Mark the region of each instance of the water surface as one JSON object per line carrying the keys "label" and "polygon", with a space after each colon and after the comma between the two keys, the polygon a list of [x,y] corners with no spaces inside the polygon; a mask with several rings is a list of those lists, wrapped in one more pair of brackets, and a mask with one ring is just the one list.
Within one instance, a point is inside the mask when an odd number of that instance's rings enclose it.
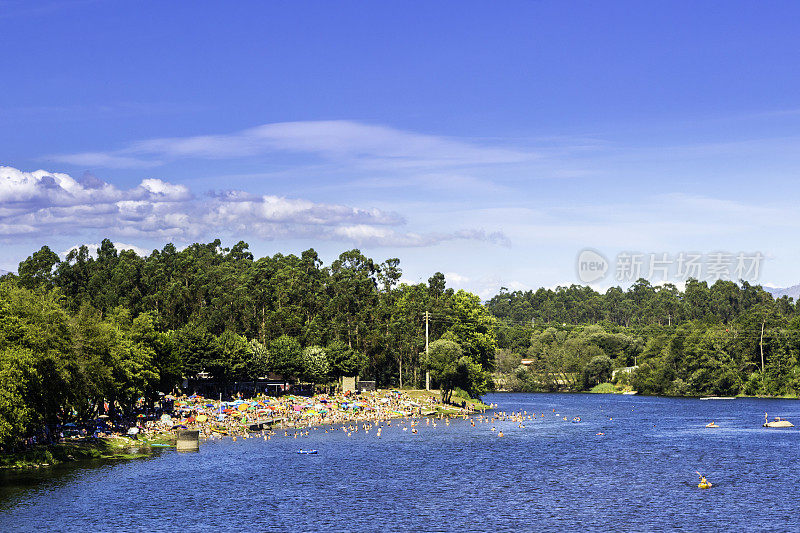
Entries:
{"label": "water surface", "polygon": [[[374,430],[367,434],[311,430],[309,437],[229,440],[202,443],[199,453],[178,453],[169,449],[149,459],[0,474],[0,531],[154,531],[271,530],[294,531],[499,531],[545,529],[637,531],[688,529],[743,531],[800,531],[797,509],[800,467],[797,429],[761,429],[765,411],[800,423],[800,403],[789,400],[701,400],[609,395],[494,394],[485,399],[499,404],[498,411],[524,411],[541,415],[521,428],[514,422],[479,423],[473,428],[468,420],[419,426],[419,435],[403,430],[397,420],[377,438]],[[702,471],[715,486],[709,490],[698,490],[696,470]],[[318,455],[297,455],[299,448],[318,449]],[[713,419],[721,426],[718,430],[703,427]],[[582,417],[578,424],[562,421],[563,417]]]}

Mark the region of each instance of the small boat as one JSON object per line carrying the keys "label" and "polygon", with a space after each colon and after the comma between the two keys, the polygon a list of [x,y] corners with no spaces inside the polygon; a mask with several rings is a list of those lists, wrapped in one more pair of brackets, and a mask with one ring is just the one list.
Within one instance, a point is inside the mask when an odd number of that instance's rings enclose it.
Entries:
{"label": "small boat", "polygon": [[302,450],[302,449],[297,451],[298,454],[318,454],[318,450],[314,449],[315,450]]}
{"label": "small boat", "polygon": [[785,428],[794,427],[794,424],[786,420],[775,420],[777,421],[768,422],[763,425],[763,427],[774,428]]}
{"label": "small boat", "polygon": [[717,428],[720,426],[716,424],[716,423],[712,421],[711,423],[706,424],[705,428]]}
{"label": "small boat", "polygon": [[712,487],[712,485],[710,482],[706,482],[704,483],[700,483],[698,484],[698,488],[703,489],[707,489]]}
{"label": "small boat", "polygon": [[734,400],[737,398],[733,397],[703,397],[698,399],[702,400]]}

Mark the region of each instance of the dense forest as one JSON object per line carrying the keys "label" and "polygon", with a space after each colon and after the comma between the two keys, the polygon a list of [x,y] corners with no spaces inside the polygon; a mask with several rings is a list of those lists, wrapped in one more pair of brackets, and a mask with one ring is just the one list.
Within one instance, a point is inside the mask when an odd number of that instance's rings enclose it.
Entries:
{"label": "dense forest", "polygon": [[653,287],[647,280],[639,279],[626,291],[618,287],[609,288],[605,293],[600,293],[587,286],[558,287],[554,290],[541,288],[536,291],[519,291],[511,293],[503,290],[488,302],[487,306],[493,315],[510,324],[595,324],[602,323],[619,326],[675,325],[693,320],[708,322],[727,323],[756,307],[766,305],[785,316],[794,316],[798,311],[790,298],[784,296],[776,301],[762,288],[743,281],[739,284],[724,280],[718,280],[710,286],[705,282],[690,278],[686,283],[684,291],[679,291],[672,283]]}
{"label": "dense forest", "polygon": [[499,383],[512,390],[586,390],[610,379],[614,369],[627,369],[616,373],[615,382],[646,394],[685,395],[773,395],[796,396],[800,386],[800,310],[787,296],[776,300],[759,286],[720,280],[709,286],[707,282],[689,279],[683,292],[671,285],[655,287],[645,280],[639,280],[626,291],[614,286],[602,294],[582,285],[513,293],[502,291],[487,303],[487,307],[500,322],[498,329],[497,374]]}
{"label": "dense forest", "polygon": [[[203,372],[221,384],[257,379],[272,372],[286,379],[325,384],[345,374],[376,380],[379,386],[424,386],[426,369],[437,383],[478,396],[486,390],[495,355],[495,321],[476,295],[447,288],[442,273],[432,275],[427,284],[399,284],[402,273],[397,258],[378,263],[354,249],[341,254],[330,266],[324,266],[315,251],[255,259],[244,242],[223,249],[219,240],[178,250],[172,243],[144,258],[128,250],[118,251],[107,238],[93,254],[84,246],[71,251],[64,260],[45,246],[19,264],[18,273],[5,275],[0,282],[0,443],[10,443],[54,423],[96,416],[108,406],[113,416],[130,415],[141,397],[152,403],[160,392],[169,392],[185,378]],[[425,364],[426,311],[430,339],[454,342],[459,350]]]}
{"label": "dense forest", "polygon": [[[255,259],[244,241],[225,249],[219,240],[178,250],[172,243],[144,258],[105,239],[93,255],[86,246],[71,250],[64,260],[45,246],[20,263],[17,273],[0,277],[0,446],[9,447],[60,422],[86,420],[106,411],[117,417],[130,416],[142,397],[147,404],[201,372],[222,386],[275,374],[287,380],[326,384],[348,374],[375,380],[379,386],[424,387],[426,370],[447,399],[455,388],[477,397],[495,384],[501,389],[525,391],[581,391],[610,381],[645,394],[688,395],[796,395],[800,387],[800,310],[790,298],[774,299],[760,287],[743,282],[689,280],[682,292],[670,284],[656,287],[641,279],[626,290],[614,286],[602,294],[582,285],[524,292],[502,291],[484,305],[476,295],[447,288],[444,275],[435,272],[426,283],[404,284],[398,258],[377,263],[357,250],[346,251],[325,267],[315,251]],[[431,355],[425,356],[426,313]]]}

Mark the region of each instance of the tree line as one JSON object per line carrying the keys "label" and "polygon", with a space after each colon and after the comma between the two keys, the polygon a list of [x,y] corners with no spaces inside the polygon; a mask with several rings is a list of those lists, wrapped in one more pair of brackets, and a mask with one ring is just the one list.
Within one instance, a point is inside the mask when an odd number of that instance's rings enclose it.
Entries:
{"label": "tree line", "polygon": [[435,387],[445,378],[436,366],[450,363],[440,358],[427,362],[425,356],[426,311],[430,340],[444,338],[457,345],[461,362],[473,366],[453,384],[477,395],[486,390],[495,352],[495,321],[476,295],[447,288],[444,275],[436,272],[426,283],[400,284],[402,272],[397,258],[378,263],[354,249],[343,253],[327,267],[314,251],[255,259],[244,241],[225,249],[218,240],[205,244],[196,243],[179,251],[172,243],[144,258],[127,249],[120,251],[106,238],[93,255],[85,245],[70,251],[64,260],[45,246],[20,263],[18,273],[0,278],[0,443],[8,445],[58,422],[84,420],[108,409],[129,416],[140,398],[152,403],[160,392],[170,392],[182,379],[204,372],[222,385],[260,378],[272,372],[286,378],[325,384],[345,374],[378,381],[379,386],[425,386],[425,372],[432,369]]}
{"label": "tree line", "polygon": [[[129,250],[118,251],[107,238],[92,255],[86,245],[70,251],[64,260],[45,246],[20,263],[18,273],[0,277],[0,445],[6,447],[60,422],[88,419],[103,411],[128,417],[142,397],[150,404],[187,378],[204,372],[223,386],[276,373],[286,379],[325,384],[347,374],[375,380],[379,386],[424,387],[426,371],[447,399],[456,388],[477,397],[497,384],[502,388],[525,391],[587,390],[612,380],[647,394],[686,395],[796,395],[800,387],[800,309],[787,297],[775,300],[760,287],[748,283],[688,281],[683,292],[670,285],[655,287],[640,279],[625,291],[616,286],[603,293],[581,286],[499,293],[484,305],[476,295],[446,287],[445,275],[435,272],[426,283],[402,283],[399,259],[391,258],[379,263],[355,250],[346,251],[326,267],[314,250],[255,258],[244,241],[225,249],[219,240],[178,249],[171,243],[143,258]],[[430,358],[425,357],[426,312],[430,343]]]}
{"label": "tree line", "polygon": [[674,395],[745,395],[796,396],[800,388],[800,309],[789,297],[775,299],[760,287],[743,282],[717,281],[709,286],[707,282],[689,279],[683,292],[673,286],[653,287],[645,280],[638,280],[626,292],[616,286],[601,294],[588,287],[575,286],[524,292],[501,292],[486,305],[500,319],[496,365],[497,379],[504,387],[514,390],[587,390],[614,377],[614,381],[645,394]]}
{"label": "tree line", "polygon": [[509,292],[503,289],[486,304],[493,315],[507,322],[515,324],[530,323],[534,325],[569,324],[591,324],[606,323],[624,327],[654,325],[675,325],[692,320],[728,322],[757,306],[767,304],[773,305],[782,315],[791,315],[799,312],[791,299],[785,296],[776,300],[760,286],[743,281],[738,284],[732,281],[718,280],[709,286],[707,282],[689,278],[682,292],[673,284],[654,286],[644,279],[639,279],[626,290],[613,286],[602,294],[587,286],[574,285],[545,289]]}

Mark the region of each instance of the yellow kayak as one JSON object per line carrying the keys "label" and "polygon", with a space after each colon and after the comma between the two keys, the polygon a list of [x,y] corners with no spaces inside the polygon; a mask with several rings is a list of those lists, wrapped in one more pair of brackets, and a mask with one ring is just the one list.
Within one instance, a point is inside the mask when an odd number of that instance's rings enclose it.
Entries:
{"label": "yellow kayak", "polygon": [[712,487],[712,484],[709,482],[705,482],[707,483],[700,483],[698,484],[698,488],[703,489],[707,489]]}

